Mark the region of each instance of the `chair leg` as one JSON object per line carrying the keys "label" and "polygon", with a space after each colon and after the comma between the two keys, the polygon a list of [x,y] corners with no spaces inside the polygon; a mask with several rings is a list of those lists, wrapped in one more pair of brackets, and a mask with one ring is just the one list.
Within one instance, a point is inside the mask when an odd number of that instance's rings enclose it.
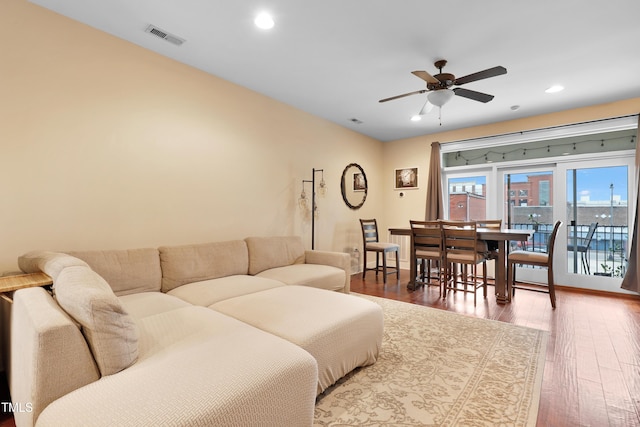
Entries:
{"label": "chair leg", "polygon": [[[477,302],[477,290],[476,286],[477,274],[477,264],[473,264],[475,265],[471,266],[472,278],[473,282],[472,283],[474,295],[474,307],[476,306]],[[466,286],[465,284],[465,288],[466,290]]]}
{"label": "chair leg", "polygon": [[377,279],[380,267],[379,261],[380,259],[380,252],[376,252],[376,277]]}
{"label": "chair leg", "polygon": [[396,267],[396,277],[399,281],[400,275],[399,270],[399,251],[397,250],[395,251]]}
{"label": "chair leg", "polygon": [[554,277],[553,270],[550,266],[548,269],[548,284],[549,292],[552,308],[555,309],[556,307],[556,301],[555,290]]}
{"label": "chair leg", "polygon": [[417,289],[418,266],[418,259],[413,259],[413,261],[411,264],[412,271],[411,269],[410,274],[410,285],[412,284],[414,290]]}
{"label": "chair leg", "polygon": [[362,279],[364,280],[366,275],[367,267],[367,253],[366,249],[364,250],[363,251],[363,270]]}
{"label": "chair leg", "polygon": [[512,295],[515,295],[515,286],[514,288],[515,280],[515,264],[513,263],[508,262],[507,265],[507,270],[506,274],[507,278],[507,283],[506,296],[508,300],[511,300]]}
{"label": "chair leg", "polygon": [[441,294],[443,299],[446,299],[446,297],[448,290],[447,286],[448,286],[449,277],[450,271],[449,272],[450,266],[450,264],[445,262],[444,269],[444,279],[441,284]]}
{"label": "chair leg", "polygon": [[387,254],[386,252],[382,252],[382,256],[383,270],[383,284],[386,284],[387,280]]}
{"label": "chair leg", "polygon": [[444,297],[445,295],[445,298],[448,293],[453,291],[453,287],[455,286],[455,280],[456,280],[455,276],[457,272],[456,264],[450,263],[447,268],[447,275],[445,292]]}
{"label": "chair leg", "polygon": [[587,254],[586,252],[582,252],[582,260],[585,271],[589,276],[590,274],[590,266],[587,259]]}
{"label": "chair leg", "polygon": [[445,271],[446,266],[441,262],[443,261],[436,261],[438,269],[438,282],[440,290],[440,296],[442,296],[443,292],[443,286],[445,283],[446,273],[446,269]]}
{"label": "chair leg", "polygon": [[483,296],[485,300],[487,297],[487,277],[486,260],[483,265]]}

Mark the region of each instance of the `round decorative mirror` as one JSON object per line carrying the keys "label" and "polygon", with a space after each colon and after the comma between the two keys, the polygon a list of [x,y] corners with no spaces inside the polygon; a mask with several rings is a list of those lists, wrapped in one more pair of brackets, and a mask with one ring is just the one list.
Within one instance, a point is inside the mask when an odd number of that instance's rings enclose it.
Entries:
{"label": "round decorative mirror", "polygon": [[367,180],[365,173],[361,166],[355,163],[351,163],[343,171],[341,182],[341,190],[344,201],[348,207],[355,210],[363,206],[367,196],[368,187]]}

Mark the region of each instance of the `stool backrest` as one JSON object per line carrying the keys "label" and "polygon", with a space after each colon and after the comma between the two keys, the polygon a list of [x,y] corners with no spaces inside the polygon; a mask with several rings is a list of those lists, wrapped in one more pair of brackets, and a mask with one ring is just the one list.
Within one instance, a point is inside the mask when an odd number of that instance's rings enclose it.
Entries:
{"label": "stool backrest", "polygon": [[548,244],[548,251],[549,265],[552,265],[553,261],[553,256],[556,238],[560,227],[563,225],[562,221],[557,221],[555,224],[549,239]]}
{"label": "stool backrest", "polygon": [[422,221],[410,220],[412,244],[414,251],[426,250],[429,251],[436,251],[441,252],[443,247],[441,225],[440,221]]}
{"label": "stool backrest", "polygon": [[449,254],[456,255],[463,255],[471,256],[475,262],[476,254],[477,241],[476,222],[474,221],[442,221],[443,238],[443,242],[448,258]]}
{"label": "stool backrest", "polygon": [[363,238],[363,241],[365,245],[368,243],[379,242],[377,222],[376,219],[360,219],[361,226]]}

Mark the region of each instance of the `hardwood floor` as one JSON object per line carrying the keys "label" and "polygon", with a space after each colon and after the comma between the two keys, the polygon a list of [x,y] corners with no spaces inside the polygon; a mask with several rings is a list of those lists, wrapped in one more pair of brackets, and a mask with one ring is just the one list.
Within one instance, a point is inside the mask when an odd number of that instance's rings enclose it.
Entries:
{"label": "hardwood floor", "polygon": [[556,292],[557,308],[552,310],[548,294],[519,290],[510,304],[496,304],[493,285],[489,287],[486,301],[479,292],[477,306],[473,306],[473,295],[451,294],[444,301],[439,295],[438,287],[419,288],[414,291],[407,291],[408,271],[402,270],[399,283],[389,274],[386,286],[382,282],[382,273],[376,281],[375,273],[368,271],[366,280],[362,280],[362,273],[351,276],[351,291],[418,304],[470,316],[500,321],[550,331],[537,425],[541,427],[590,426],[640,426],[640,297],[591,292],[559,287]]}

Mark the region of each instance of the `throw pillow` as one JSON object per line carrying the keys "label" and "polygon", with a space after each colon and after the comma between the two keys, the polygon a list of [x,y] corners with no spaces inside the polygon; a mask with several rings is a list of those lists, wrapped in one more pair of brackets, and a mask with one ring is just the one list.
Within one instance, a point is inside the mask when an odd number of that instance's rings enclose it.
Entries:
{"label": "throw pillow", "polygon": [[87,341],[102,375],[110,375],[118,372],[130,366],[138,359],[138,341],[139,335],[137,326],[132,318],[125,310],[107,282],[100,276],[88,267],[78,266],[72,266],[63,269],[54,283],[54,295],[59,305],[81,325],[83,335]]}
{"label": "throw pillow", "polygon": [[62,253],[47,251],[31,251],[19,257],[18,262],[19,268],[26,273],[30,273],[43,272],[51,277],[55,281],[62,270],[67,267],[72,266],[83,266],[88,267],[88,264],[78,258]]}

